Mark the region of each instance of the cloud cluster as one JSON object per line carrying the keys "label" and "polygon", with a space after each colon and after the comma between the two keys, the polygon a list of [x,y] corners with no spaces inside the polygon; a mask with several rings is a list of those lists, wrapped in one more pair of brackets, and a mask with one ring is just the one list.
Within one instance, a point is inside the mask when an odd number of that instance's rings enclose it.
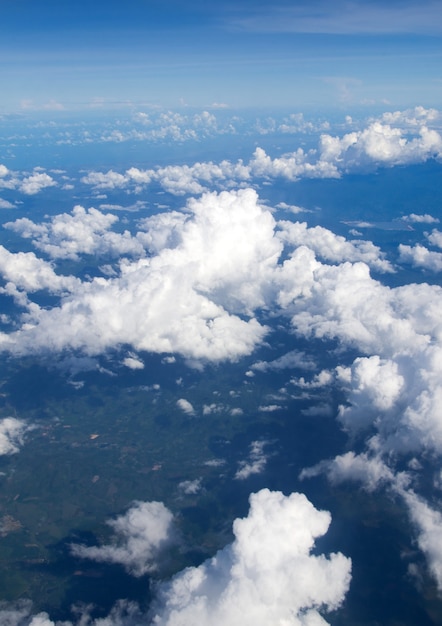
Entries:
{"label": "cloud cluster", "polygon": [[107,255],[117,257],[125,255],[144,256],[144,247],[126,231],[122,233],[115,233],[110,230],[118,221],[118,217],[109,213],[104,213],[92,208],[86,209],[78,205],[73,209],[71,214],[58,214],[45,222],[37,224],[27,218],[21,218],[12,222],[8,222],[4,226],[25,238],[31,239],[35,247],[53,259],[63,259],[78,260],[81,254]]}
{"label": "cloud cluster", "polygon": [[[263,626],[270,624],[288,624],[295,626],[327,625],[322,614],[338,608],[345,598],[351,580],[351,561],[340,553],[325,554],[312,554],[316,539],[326,533],[331,521],[330,513],[316,509],[303,494],[295,493],[288,496],[265,489],[250,496],[250,511],[246,518],[234,520],[234,541],[198,567],[190,567],[177,574],[170,582],[157,583],[155,602],[148,615],[143,615],[135,604],[119,601],[107,617],[91,619],[85,610],[75,622],[76,626],[186,626],[193,624],[204,626],[244,625]],[[123,545],[97,548],[74,547],[78,556],[109,562],[123,563],[134,576],[152,571],[153,559],[158,557],[158,549],[167,540],[171,514],[159,503],[138,503],[129,512],[111,523],[117,533],[123,536]],[[32,616],[30,603],[24,601],[16,606],[0,604],[0,618],[6,626],[56,626],[45,612]],[[73,626],[72,622],[64,621],[62,626]]]}
{"label": "cloud cluster", "polygon": [[[166,213],[158,215],[148,226],[145,242],[157,254],[131,262],[121,261],[117,276],[78,283],[61,279],[63,286],[70,287],[70,294],[61,297],[60,305],[47,310],[33,304],[26,316],[26,324],[16,333],[1,336],[3,346],[19,353],[50,350],[79,349],[90,356],[128,343],[133,349],[160,352],[178,352],[190,359],[234,359],[251,352],[268,331],[252,315],[254,308],[265,305],[268,295],[268,281],[283,245],[274,236],[274,221],[269,211],[261,207],[253,190],[205,195],[199,200],[189,201],[187,214],[175,219]],[[108,223],[115,220],[96,212],[78,208],[73,216],[62,215],[59,245],[37,236],[36,246],[54,245],[52,255],[78,254],[79,241],[73,236],[67,240],[65,225],[71,230],[77,222],[84,220],[84,231],[92,234],[88,250],[108,248]],[[19,220],[15,227],[35,232],[41,226]],[[46,237],[59,222],[55,217],[50,224],[44,224],[41,231]],[[106,223],[100,233],[96,221]]]}
{"label": "cloud cluster", "polygon": [[265,489],[250,496],[250,511],[247,518],[235,520],[233,528],[235,541],[200,566],[186,569],[160,588],[158,604],[152,618],[152,626],[184,626],[195,624],[216,626],[225,624],[263,626],[270,624],[285,623],[294,625],[326,624],[320,613],[335,609],[342,603],[350,582],[350,561],[340,553],[328,556],[311,554],[316,538],[325,534],[330,523],[330,516],[327,512],[319,511],[301,494],[295,493],[288,496]]}
{"label": "cloud cluster", "polygon": [[34,195],[46,188],[56,186],[57,184],[56,180],[51,176],[45,172],[43,168],[35,167],[32,173],[21,172],[17,172],[9,169],[0,163],[0,189],[17,190],[26,195]]}
{"label": "cloud cluster", "polygon": [[[137,193],[154,182],[161,185],[164,190],[177,195],[188,194],[199,194],[213,187],[224,189],[266,179],[281,178],[294,181],[303,178],[338,178],[346,173],[381,167],[423,162],[429,159],[442,157],[442,135],[430,125],[436,120],[432,110],[423,109],[412,115],[404,112],[387,116],[388,124],[383,118],[371,121],[366,128],[348,133],[341,136],[324,133],[320,136],[318,147],[307,150],[300,148],[277,157],[270,157],[262,147],[257,147],[249,161],[196,162],[192,165],[176,165],[144,170],[133,167],[121,173],[110,170],[106,172],[91,171],[80,180],[83,184],[90,185],[96,190],[124,189]],[[288,127],[284,132],[290,132]]]}
{"label": "cloud cluster", "polygon": [[173,526],[173,514],[160,502],[135,502],[131,508],[123,515],[107,523],[112,527],[116,537],[112,543],[100,546],[87,546],[79,544],[71,544],[71,551],[75,556],[100,562],[121,564],[129,573],[135,576],[141,576],[157,570],[159,555],[175,541],[175,536]]}

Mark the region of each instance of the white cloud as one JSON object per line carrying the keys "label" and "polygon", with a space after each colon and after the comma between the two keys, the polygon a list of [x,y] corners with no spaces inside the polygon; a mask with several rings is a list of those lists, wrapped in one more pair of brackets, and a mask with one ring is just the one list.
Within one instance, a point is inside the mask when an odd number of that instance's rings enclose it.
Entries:
{"label": "white cloud", "polygon": [[50,221],[36,224],[27,218],[21,218],[13,222],[6,223],[5,227],[32,241],[35,247],[55,259],[67,259],[78,260],[80,254],[108,255],[115,256],[125,255],[144,256],[145,252],[142,244],[127,231],[120,233],[110,232],[111,227],[119,221],[117,216],[109,213],[105,214],[93,208],[87,209],[77,205],[70,214],[60,214],[52,217]]}
{"label": "white cloud", "polygon": [[73,544],[70,549],[75,556],[102,562],[121,564],[131,575],[140,576],[158,570],[160,554],[174,542],[173,515],[161,502],[135,502],[131,508],[123,515],[107,523],[112,527],[116,537],[112,543],[97,547],[78,544]]}
{"label": "white cloud", "polygon": [[56,181],[52,177],[47,174],[43,172],[37,172],[33,174],[22,179],[19,188],[21,192],[27,195],[34,195],[38,193],[43,189],[57,185]]}
{"label": "white cloud", "polygon": [[439,223],[440,220],[428,214],[418,214],[412,213],[402,217],[403,221],[414,223],[422,223],[426,224]]}
{"label": "white cloud", "polygon": [[[268,296],[268,283],[282,246],[274,236],[274,220],[270,213],[259,205],[254,190],[207,195],[188,203],[189,213],[181,224],[177,244],[170,248],[170,224],[161,220],[151,223],[152,232],[158,227],[161,235],[152,234],[151,240],[157,246],[164,245],[153,258],[121,262],[119,275],[108,279],[100,278],[81,283],[68,297],[62,298],[60,306],[47,310],[34,305],[28,314],[27,323],[18,333],[2,337],[3,344],[19,351],[79,349],[92,356],[116,346],[129,343],[135,351],[178,352],[190,359],[235,359],[244,354],[248,354],[267,332],[252,315],[254,308],[264,305]],[[43,247],[49,246],[54,255],[77,255],[80,250],[109,249],[106,229],[116,218],[77,207],[72,217],[65,214],[42,226],[20,221],[12,226],[27,236],[39,236]],[[43,238],[60,223],[62,233],[55,248]],[[70,234],[78,223],[83,224],[89,239]],[[120,237],[114,245],[122,253]]]}
{"label": "white cloud", "polygon": [[127,357],[123,359],[122,364],[123,362],[123,365],[131,369],[136,370],[144,369],[144,364],[142,360],[138,358],[135,354],[131,353],[127,356]]}
{"label": "white cloud", "polygon": [[0,199],[0,209],[12,209],[16,208],[15,205],[8,201],[1,198]]}
{"label": "white cloud", "polygon": [[350,582],[350,561],[341,554],[331,554],[328,558],[323,555],[313,556],[311,552],[316,538],[325,534],[330,523],[330,516],[327,512],[319,511],[301,494],[294,493],[288,496],[265,489],[250,496],[250,511],[247,518],[234,520],[235,541],[197,568],[188,568],[160,588],[159,599],[151,625],[186,626],[197,623],[203,626],[240,626],[266,626],[277,623],[299,625],[327,624],[319,614],[337,608],[343,600]]}
{"label": "white cloud", "polygon": [[176,403],[178,407],[179,408],[185,413],[189,415],[195,415],[195,410],[192,404],[187,400],[183,398],[179,398]]}
{"label": "white cloud", "polygon": [[267,461],[268,456],[265,454],[264,449],[269,442],[256,440],[251,443],[249,448],[250,448],[248,459],[239,463],[239,468],[235,475],[235,479],[240,480],[244,480],[252,475],[261,473],[264,471]]}
{"label": "white cloud", "polygon": [[433,245],[439,248],[442,248],[442,232],[436,229],[433,229],[432,233],[427,235],[428,241]]}
{"label": "white cloud", "polygon": [[410,490],[400,490],[409,510],[410,517],[418,532],[417,541],[419,547],[426,556],[429,568],[436,581],[439,591],[442,591],[442,514],[437,510],[429,506],[425,501]]}
{"label": "white cloud", "polygon": [[201,487],[202,479],[191,480],[183,481],[178,484],[178,488],[186,495],[193,495],[197,494],[201,491]]}
{"label": "white cloud", "polygon": [[394,474],[390,468],[377,456],[370,456],[364,453],[358,455],[351,451],[330,460],[322,461],[318,464],[312,467],[303,469],[300,475],[300,479],[310,478],[324,473],[332,484],[338,484],[345,481],[356,482],[360,482],[368,491],[372,491],[378,488],[382,485],[390,485],[394,480]]}
{"label": "white cloud", "polygon": [[19,446],[23,445],[23,437],[25,433],[29,428],[26,422],[12,417],[7,417],[0,420],[0,455],[8,455],[17,453],[19,450]]}
{"label": "white cloud", "polygon": [[[417,109],[413,112],[399,112],[387,116],[391,123],[385,123],[386,117],[371,121],[367,128],[335,137],[325,133],[321,135],[318,147],[307,150],[300,148],[273,158],[267,154],[263,148],[257,147],[249,161],[196,162],[192,165],[172,165],[144,170],[134,167],[127,169],[124,174],[110,170],[106,172],[90,172],[81,178],[82,183],[93,186],[95,190],[110,189],[123,189],[139,194],[146,185],[157,182],[168,192],[177,195],[190,194],[197,195],[214,188],[225,189],[250,183],[254,179],[284,178],[290,180],[305,178],[339,178],[342,174],[363,169],[423,162],[431,158],[440,158],[442,151],[442,138],[438,131],[431,127],[437,120],[432,110]],[[269,128],[259,128],[259,132],[296,132],[308,130],[326,130],[330,127],[322,122],[319,126],[306,122],[294,114],[287,123],[277,125],[275,120],[269,120]],[[217,129],[211,115],[207,113],[195,116],[194,121],[206,120],[206,128]],[[174,124],[176,138],[180,138],[180,132]],[[293,205],[292,210],[298,213],[301,209]],[[289,204],[281,207],[290,209]]]}
{"label": "white cloud", "polygon": [[73,291],[81,282],[73,276],[64,276],[56,274],[51,264],[39,258],[32,252],[26,253],[22,252],[14,253],[10,252],[0,245],[0,273],[6,281],[14,284],[17,288],[22,289],[28,292],[34,292],[40,290],[47,290],[53,293],[58,293],[66,291]]}
{"label": "white cloud", "polygon": [[428,250],[427,248],[419,244],[412,246],[401,244],[399,246],[399,261],[402,263],[410,264],[414,267],[428,269],[435,272],[440,272],[442,269],[442,253]]}
{"label": "white cloud", "polygon": [[305,245],[315,252],[317,256],[329,262],[334,263],[363,261],[376,270],[382,272],[392,272],[393,268],[389,262],[383,258],[384,256],[380,249],[371,242],[358,240],[350,241],[341,236],[336,235],[331,231],[320,226],[308,228],[306,222],[291,222],[283,221],[278,223],[280,230],[279,235],[284,242],[288,242],[295,246]]}

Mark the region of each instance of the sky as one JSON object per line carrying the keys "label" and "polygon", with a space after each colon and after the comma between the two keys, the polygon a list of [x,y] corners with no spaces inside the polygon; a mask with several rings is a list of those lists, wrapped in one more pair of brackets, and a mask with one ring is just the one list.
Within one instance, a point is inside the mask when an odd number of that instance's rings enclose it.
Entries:
{"label": "sky", "polygon": [[418,92],[420,105],[440,103],[442,83],[441,63],[442,7],[438,0],[380,2],[376,0],[336,1],[224,2],[137,0],[98,2],[69,2],[18,0],[2,3],[0,31],[0,114],[36,109],[69,110],[94,106],[148,105],[153,106],[307,106],[311,107],[386,104],[407,106],[413,103]]}
{"label": "sky", "polygon": [[[440,195],[442,148],[442,3],[438,0],[306,0],[254,1],[153,0],[97,1],[16,0],[0,3],[0,352],[1,356],[0,451],[6,495],[0,513],[0,550],[6,551],[21,518],[26,531],[27,500],[20,497],[20,476],[36,490],[35,511],[43,511],[49,491],[38,473],[49,471],[45,461],[30,475],[30,457],[50,441],[48,457],[73,465],[70,487],[62,470],[53,472],[63,498],[74,504],[79,484],[78,513],[87,529],[107,526],[87,539],[73,532],[68,512],[55,520],[50,542],[65,541],[67,560],[120,567],[133,579],[152,578],[150,606],[132,604],[122,593],[101,620],[87,605],[58,622],[50,607],[21,592],[19,602],[0,603],[0,620],[13,626],[212,626],[325,625],[342,606],[343,623],[353,623],[344,603],[366,588],[361,573],[375,541],[346,538],[345,527],[367,529],[377,514],[377,531],[387,542],[390,505],[401,514],[400,537],[392,547],[401,566],[391,610],[400,612],[406,606],[442,614],[441,406],[442,394],[442,237]],[[14,381],[25,384],[27,363],[37,363],[53,388],[62,380],[67,397],[94,399],[96,379],[104,400],[109,379],[126,399],[142,393],[141,415],[128,414],[140,438],[153,420],[214,428],[236,422],[239,452],[213,454],[197,444],[176,474],[172,458],[183,440],[173,432],[134,497],[121,487],[118,501],[91,495],[96,514],[83,512],[85,493],[112,484],[112,463],[103,463],[83,489],[80,456],[86,445],[68,422],[83,405],[59,413],[44,385],[35,393],[36,411],[20,409],[21,389],[14,396]],[[215,520],[231,530],[227,541],[195,563],[185,533],[184,512],[225,489],[231,497],[230,519]],[[119,423],[104,424],[91,402],[86,442],[96,458],[125,446]],[[368,584],[368,604],[380,604],[380,620],[359,614],[366,625],[386,621],[382,598],[388,583],[379,595]],[[162,563],[178,552],[190,560],[163,578]],[[380,552],[372,583],[396,574]],[[349,494],[371,510],[351,506],[354,525],[340,518]],[[122,481],[139,459],[135,451],[122,455]],[[155,490],[152,476],[168,476],[167,488]],[[48,554],[38,525],[33,546]],[[310,429],[295,438],[291,429],[305,421]],[[151,448],[139,451],[142,467]],[[197,539],[205,546],[204,528]]]}

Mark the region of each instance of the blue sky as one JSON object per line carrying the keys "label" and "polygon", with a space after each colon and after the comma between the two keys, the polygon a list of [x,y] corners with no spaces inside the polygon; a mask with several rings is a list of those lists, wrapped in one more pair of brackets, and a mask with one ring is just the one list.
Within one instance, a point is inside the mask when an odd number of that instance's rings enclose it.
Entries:
{"label": "blue sky", "polygon": [[181,104],[209,107],[215,103],[233,106],[349,106],[383,104],[402,106],[416,103],[437,106],[441,102],[442,80],[442,5],[440,1],[353,2],[334,1],[224,2],[137,0],[99,2],[42,0],[17,0],[3,4],[0,31],[0,112],[48,108],[74,109],[95,104],[113,105],[123,103],[175,106]]}

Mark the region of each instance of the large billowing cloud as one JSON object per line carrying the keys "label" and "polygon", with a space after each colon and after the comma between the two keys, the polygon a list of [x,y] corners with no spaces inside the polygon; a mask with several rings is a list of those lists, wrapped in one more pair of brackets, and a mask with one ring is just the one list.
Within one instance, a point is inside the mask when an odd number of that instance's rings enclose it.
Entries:
{"label": "large billowing cloud", "polygon": [[265,489],[250,496],[250,511],[247,518],[234,520],[235,541],[199,567],[188,568],[160,588],[159,601],[151,623],[157,626],[186,626],[193,624],[216,626],[233,625],[267,626],[271,624],[311,625],[327,624],[319,613],[337,608],[344,599],[350,580],[350,561],[340,553],[328,556],[311,554],[316,538],[325,534],[330,523],[330,516],[327,512],[319,511],[301,494],[294,493],[288,496]]}
{"label": "large billowing cloud", "polygon": [[121,564],[127,571],[135,576],[140,576],[158,570],[160,554],[174,542],[173,515],[161,502],[135,502],[131,508],[123,515],[109,522],[115,534],[115,540],[110,544],[95,546],[88,546],[73,544],[70,549],[75,556],[102,562]]}
{"label": "large billowing cloud", "polygon": [[[71,293],[61,298],[60,306],[47,310],[34,305],[28,312],[25,326],[15,334],[2,336],[4,346],[18,352],[73,349],[79,349],[91,355],[129,343],[134,349],[161,352],[179,352],[188,358],[233,359],[250,352],[268,331],[252,315],[254,308],[265,305],[269,295],[269,280],[283,245],[274,235],[274,221],[270,212],[261,207],[253,190],[205,195],[199,200],[190,201],[185,219],[172,220],[165,214],[148,223],[145,244],[154,248],[157,254],[131,262],[121,260],[118,275],[110,279],[101,278],[75,285],[71,282]],[[66,256],[67,246],[73,256],[79,254],[79,240],[71,235],[78,221],[85,222],[84,230],[91,235],[87,251],[104,246],[108,250],[108,219],[99,212],[86,212],[79,207],[72,218],[68,215],[53,219],[50,226],[45,223],[37,233],[37,246],[49,244],[52,256]],[[53,229],[60,233],[57,248],[53,248]],[[32,233],[41,226],[26,223],[27,232]],[[115,240],[115,247],[121,250],[121,238]],[[23,220],[15,228],[23,228]]]}

